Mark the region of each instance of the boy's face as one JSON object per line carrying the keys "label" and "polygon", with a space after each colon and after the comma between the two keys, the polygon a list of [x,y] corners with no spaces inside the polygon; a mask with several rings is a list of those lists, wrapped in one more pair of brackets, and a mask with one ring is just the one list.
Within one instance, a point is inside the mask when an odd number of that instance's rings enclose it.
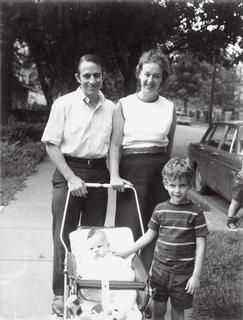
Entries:
{"label": "boy's face", "polygon": [[103,257],[108,253],[109,249],[109,244],[106,238],[103,234],[98,234],[100,233],[93,235],[92,237],[87,240],[89,256],[93,259],[98,259]]}
{"label": "boy's face", "polygon": [[167,184],[166,182],[165,187],[169,194],[171,199],[171,203],[174,204],[184,204],[188,202],[188,192],[190,188],[190,186],[188,182],[185,177],[180,177],[182,178],[177,178],[174,180],[169,180],[168,178]]}

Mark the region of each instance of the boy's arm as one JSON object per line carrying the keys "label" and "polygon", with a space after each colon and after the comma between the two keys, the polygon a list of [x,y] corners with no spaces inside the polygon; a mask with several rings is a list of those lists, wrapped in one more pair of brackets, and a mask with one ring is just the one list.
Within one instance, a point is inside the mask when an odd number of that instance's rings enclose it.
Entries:
{"label": "boy's arm", "polygon": [[204,260],[206,249],[206,238],[204,237],[197,237],[196,240],[196,248],[195,261],[193,273],[190,279],[189,279],[185,289],[187,292],[192,294],[196,291],[194,290],[200,287],[200,278],[202,270]]}
{"label": "boy's arm", "polygon": [[124,257],[126,257],[138,251],[144,247],[148,244],[153,240],[157,233],[158,232],[149,228],[146,233],[137,240],[128,250],[124,251],[116,251],[115,254]]}

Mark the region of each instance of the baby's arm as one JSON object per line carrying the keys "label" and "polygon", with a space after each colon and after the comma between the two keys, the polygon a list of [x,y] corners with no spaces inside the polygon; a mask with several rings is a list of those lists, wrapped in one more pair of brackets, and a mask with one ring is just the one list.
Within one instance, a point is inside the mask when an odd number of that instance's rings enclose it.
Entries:
{"label": "baby's arm", "polygon": [[200,277],[202,270],[205,255],[206,247],[206,238],[204,237],[197,237],[196,240],[196,252],[194,269],[193,273],[190,279],[189,279],[185,289],[187,292],[188,293],[192,294],[194,293],[196,289],[200,287]]}
{"label": "baby's arm", "polygon": [[153,240],[157,233],[156,231],[149,228],[146,233],[137,240],[128,250],[121,251],[115,251],[115,254],[119,256],[126,257],[138,251],[147,245]]}

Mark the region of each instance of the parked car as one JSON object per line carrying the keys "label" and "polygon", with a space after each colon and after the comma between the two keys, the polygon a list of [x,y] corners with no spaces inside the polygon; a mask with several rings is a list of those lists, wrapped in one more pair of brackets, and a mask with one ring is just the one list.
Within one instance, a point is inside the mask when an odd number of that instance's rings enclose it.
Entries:
{"label": "parked car", "polygon": [[190,125],[192,121],[192,120],[191,116],[190,118],[188,114],[184,113],[181,113],[177,115],[177,123],[180,124],[186,125]]}
{"label": "parked car", "polygon": [[229,121],[225,122],[217,122],[210,125],[203,137],[199,143],[191,143],[188,148],[188,154],[190,163],[195,170],[195,186],[197,191],[202,194],[206,194],[208,187],[209,187],[227,199],[231,201],[231,192],[232,180],[235,174],[240,170],[243,159],[243,121]]}

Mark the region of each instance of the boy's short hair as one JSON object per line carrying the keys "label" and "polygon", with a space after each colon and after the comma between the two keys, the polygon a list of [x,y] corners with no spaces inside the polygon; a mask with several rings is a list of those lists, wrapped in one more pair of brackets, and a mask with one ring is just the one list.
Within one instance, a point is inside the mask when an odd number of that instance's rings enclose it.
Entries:
{"label": "boy's short hair", "polygon": [[192,187],[194,179],[194,172],[192,168],[189,163],[188,159],[176,158],[171,158],[166,164],[162,170],[163,183],[166,185],[168,183],[168,179],[173,181],[178,178],[185,177],[190,187]]}
{"label": "boy's short hair", "polygon": [[101,235],[105,237],[106,239],[106,235],[105,233],[102,229],[95,227],[93,229],[92,227],[89,231],[87,235],[87,240],[98,234],[99,235]]}

